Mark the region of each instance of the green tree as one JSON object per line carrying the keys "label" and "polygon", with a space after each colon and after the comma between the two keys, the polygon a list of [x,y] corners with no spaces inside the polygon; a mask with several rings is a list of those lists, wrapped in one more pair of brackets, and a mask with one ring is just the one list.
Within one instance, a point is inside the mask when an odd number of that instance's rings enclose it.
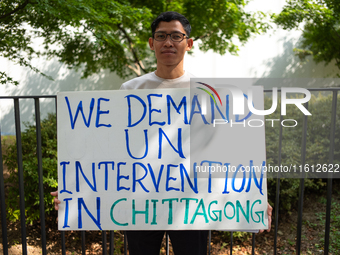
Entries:
{"label": "green tree", "polygon": [[[252,34],[257,34],[265,31],[270,26],[262,20],[265,14],[261,13],[248,13],[244,10],[247,0],[204,0],[200,1],[192,0],[115,0],[93,0],[89,1],[73,0],[1,0],[0,6],[0,55],[18,64],[28,67],[37,72],[42,73],[30,63],[31,59],[39,56],[56,57],[70,68],[81,69],[84,78],[103,69],[108,69],[123,78],[133,75],[141,75],[155,68],[155,59],[147,44],[148,39],[151,35],[150,24],[155,17],[162,12],[171,10],[180,12],[189,19],[193,28],[191,37],[195,40],[200,40],[199,48],[204,51],[211,49],[221,54],[228,52],[237,54],[239,44],[245,43]],[[17,83],[5,72],[0,70],[0,83]],[[43,39],[42,47],[34,48],[32,43],[35,37]],[[52,78],[44,74],[47,78]]]}
{"label": "green tree", "polygon": [[298,57],[303,61],[307,56],[312,55],[314,60],[318,63],[323,61],[328,64],[335,59],[336,65],[340,70],[340,0],[289,0],[280,14],[274,16],[274,22],[285,29],[289,30],[294,29],[298,29],[302,30],[302,35],[301,48],[293,49]]}

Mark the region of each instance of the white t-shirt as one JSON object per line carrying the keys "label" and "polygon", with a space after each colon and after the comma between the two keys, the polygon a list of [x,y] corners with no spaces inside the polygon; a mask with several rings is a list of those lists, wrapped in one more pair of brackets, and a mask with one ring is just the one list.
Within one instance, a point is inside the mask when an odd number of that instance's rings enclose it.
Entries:
{"label": "white t-shirt", "polygon": [[190,86],[190,78],[196,77],[190,73],[186,71],[185,72],[181,77],[174,79],[164,79],[159,77],[153,72],[144,75],[130,80],[122,84],[123,85],[119,88],[122,90],[143,89],[169,88],[189,88]]}

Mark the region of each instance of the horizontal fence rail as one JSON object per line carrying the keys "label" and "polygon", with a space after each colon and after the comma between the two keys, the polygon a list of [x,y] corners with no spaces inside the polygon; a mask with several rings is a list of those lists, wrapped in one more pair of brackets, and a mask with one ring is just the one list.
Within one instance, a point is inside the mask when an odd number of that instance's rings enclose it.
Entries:
{"label": "horizontal fence rail", "polygon": [[[45,211],[43,181],[42,152],[42,147],[40,123],[41,121],[40,100],[50,98],[54,100],[56,110],[56,96],[52,95],[44,96],[0,96],[0,100],[12,100],[13,102],[17,150],[17,162],[19,185],[20,213],[22,250],[22,254],[27,254],[27,233],[25,213],[25,198],[23,174],[25,170],[23,164],[21,133],[20,106],[19,104],[22,99],[34,100],[34,111],[36,128],[37,158],[37,170],[39,178],[40,219],[41,235],[41,254],[47,254],[46,228],[45,225]],[[8,234],[6,218],[5,187],[4,181],[3,154],[1,139],[0,140],[0,172],[1,224],[2,236],[3,254],[7,255],[9,250],[8,239]],[[308,91],[315,92],[332,92],[332,97],[331,122],[329,138],[330,138],[329,163],[333,165],[334,157],[336,122],[336,115],[337,101],[339,88],[312,88]],[[332,176],[328,177],[327,184],[326,221],[325,225],[324,248],[324,254],[329,254],[330,223],[332,191]],[[301,238],[302,216],[304,193],[304,179],[301,178],[298,205],[298,218],[296,248],[296,254],[300,254],[301,250]],[[274,242],[273,253],[277,254],[278,249],[277,244],[278,230],[280,187],[280,176],[278,176],[276,184],[275,204],[273,217],[274,229]],[[114,231],[109,231],[109,239],[106,232],[102,230],[102,253],[107,255],[107,238],[109,241],[109,250],[108,254],[114,255]],[[306,143],[308,118],[304,115],[303,124],[301,154],[301,165],[305,165],[306,155]],[[277,154],[278,165],[281,165],[282,159],[282,146],[283,134],[282,125],[280,125],[279,132],[278,155]],[[82,254],[85,254],[86,248],[86,241],[91,243],[91,240],[86,240],[86,231],[80,231]],[[65,243],[65,232],[61,230],[61,246],[62,254],[66,254],[67,249]],[[230,254],[233,254],[233,232],[230,233]],[[252,254],[255,254],[255,234],[252,234]],[[209,231],[208,249],[208,253],[211,254],[211,231]],[[166,235],[166,254],[169,254],[169,237]],[[124,254],[127,254],[127,244],[126,235],[124,235]],[[269,93],[273,90],[264,90],[265,93]],[[284,119],[281,114],[280,123]],[[0,134],[1,132],[1,119],[0,121]],[[308,103],[304,106],[308,108]]]}

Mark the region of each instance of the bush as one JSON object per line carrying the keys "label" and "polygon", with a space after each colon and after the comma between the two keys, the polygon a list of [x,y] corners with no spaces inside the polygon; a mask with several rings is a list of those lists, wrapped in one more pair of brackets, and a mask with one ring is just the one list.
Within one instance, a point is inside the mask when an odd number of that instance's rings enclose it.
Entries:
{"label": "bush", "polygon": [[[23,168],[25,200],[25,209],[26,221],[30,223],[40,218],[39,205],[39,185],[38,166],[36,138],[36,126],[25,122],[26,130],[21,134],[22,144]],[[50,192],[56,190],[58,185],[57,181],[57,137],[56,114],[48,114],[47,118],[41,121],[42,156],[43,178],[43,183],[45,210],[46,215],[50,215],[51,211],[54,211],[53,198],[50,194]],[[6,199],[7,214],[9,221],[15,221],[20,218],[19,193],[17,162],[17,152],[16,143],[9,144],[4,155],[4,161],[8,168],[10,176],[5,181],[8,188],[8,195]]]}

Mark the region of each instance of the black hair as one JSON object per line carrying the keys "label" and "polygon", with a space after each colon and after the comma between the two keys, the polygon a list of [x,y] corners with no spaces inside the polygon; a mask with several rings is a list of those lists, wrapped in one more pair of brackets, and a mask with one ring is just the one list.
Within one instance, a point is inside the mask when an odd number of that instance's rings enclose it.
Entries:
{"label": "black hair", "polygon": [[164,12],[159,15],[151,24],[152,34],[154,34],[156,29],[161,21],[169,22],[173,20],[178,20],[182,25],[187,36],[189,37],[191,32],[191,26],[187,18],[179,13],[171,11],[167,11],[169,12]]}

